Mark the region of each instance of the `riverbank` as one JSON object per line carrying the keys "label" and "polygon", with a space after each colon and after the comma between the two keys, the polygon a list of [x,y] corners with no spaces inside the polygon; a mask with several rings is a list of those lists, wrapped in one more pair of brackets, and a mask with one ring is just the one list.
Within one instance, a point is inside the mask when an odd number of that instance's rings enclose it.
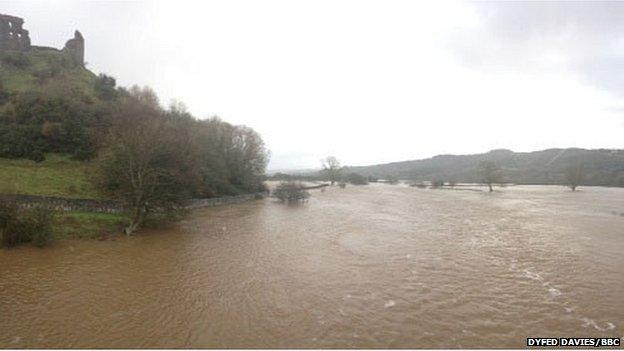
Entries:
{"label": "riverbank", "polygon": [[[126,209],[121,202],[104,198],[88,177],[93,170],[93,163],[72,159],[69,155],[49,153],[43,162],[35,162],[31,160],[0,158],[0,200],[16,204],[23,209],[43,207],[53,211],[51,223],[54,240],[77,239],[104,239],[122,233],[124,228],[129,222]],[[265,196],[265,193],[257,193],[201,199],[191,199],[187,208],[191,210],[198,208],[238,203]],[[151,226],[163,225],[157,218],[150,221]]]}
{"label": "riverbank", "polygon": [[[12,201],[23,208],[45,207],[54,212],[51,223],[54,241],[69,239],[96,239],[103,240],[121,234],[130,221],[126,211],[120,203],[112,201],[89,199],[73,199],[26,195],[0,194],[0,200]],[[268,192],[257,193],[201,199],[190,199],[187,210],[196,210],[201,208],[234,204],[262,198],[268,195]],[[164,222],[156,216],[146,223],[147,228],[162,226]]]}

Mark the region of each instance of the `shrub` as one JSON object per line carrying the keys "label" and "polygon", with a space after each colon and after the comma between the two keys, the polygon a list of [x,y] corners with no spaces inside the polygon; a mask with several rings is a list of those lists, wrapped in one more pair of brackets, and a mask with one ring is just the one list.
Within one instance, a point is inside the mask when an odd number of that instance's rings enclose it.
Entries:
{"label": "shrub", "polygon": [[23,243],[30,242],[39,247],[45,246],[52,242],[53,238],[53,234],[51,225],[52,217],[52,213],[49,209],[43,208],[36,208],[28,210],[20,210],[16,204],[4,201],[0,201],[0,245],[7,247],[11,247]]}
{"label": "shrub", "polygon": [[44,138],[49,139],[54,141],[59,140],[62,134],[62,130],[61,123],[55,122],[53,122],[45,121],[41,128],[41,133]]}
{"label": "shrub", "polygon": [[30,237],[31,242],[38,247],[43,247],[49,245],[53,240],[53,233],[51,224],[52,218],[52,211],[42,207],[37,207],[25,213],[23,220],[22,220],[26,234]]}
{"label": "shrub", "polygon": [[94,85],[95,91],[101,99],[106,100],[112,100],[117,97],[116,82],[115,78],[101,73],[95,81]]}
{"label": "shrub", "polygon": [[10,96],[9,92],[5,89],[3,84],[1,80],[2,78],[1,76],[0,78],[0,105],[1,105],[8,101],[9,96]]}
{"label": "shrub", "polygon": [[347,178],[347,182],[348,182],[354,185],[367,185],[368,183],[368,179],[360,174],[356,173],[352,172],[354,173],[349,173],[346,178]]}
{"label": "shrub", "polygon": [[395,185],[399,183],[399,179],[394,176],[386,176],[386,181],[384,182],[391,185]]}
{"label": "shrub", "polygon": [[272,195],[276,198],[283,202],[295,202],[304,201],[311,195],[305,189],[301,183],[292,181],[288,181],[286,182],[282,182],[277,186]]}
{"label": "shrub", "polygon": [[44,84],[49,80],[52,78],[57,76],[60,72],[60,67],[56,66],[49,66],[47,67],[41,68],[36,70],[33,74],[34,77],[37,78],[37,82],[40,84]]}
{"label": "shrub", "polygon": [[11,158],[27,158],[36,161],[42,159],[44,145],[44,141],[42,140],[39,126],[33,125],[5,124],[7,125],[0,125],[0,157]]}
{"label": "shrub", "polygon": [[30,66],[31,62],[28,56],[22,52],[14,51],[8,51],[10,52],[5,52],[1,59],[3,63],[13,66],[17,68],[24,68]]}
{"label": "shrub", "polygon": [[445,182],[443,180],[439,179],[435,179],[431,181],[431,188],[440,188],[444,186]]}
{"label": "shrub", "polygon": [[20,235],[19,224],[17,220],[18,216],[18,208],[15,204],[2,201],[0,203],[0,243],[4,246],[9,247],[14,246],[20,243],[21,239]]}

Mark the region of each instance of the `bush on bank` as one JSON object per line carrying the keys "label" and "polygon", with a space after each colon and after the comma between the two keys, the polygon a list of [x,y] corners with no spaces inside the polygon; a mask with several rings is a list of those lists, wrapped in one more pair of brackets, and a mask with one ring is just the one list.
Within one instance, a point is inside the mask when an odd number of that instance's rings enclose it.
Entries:
{"label": "bush on bank", "polygon": [[20,209],[16,204],[5,202],[0,202],[0,244],[5,247],[12,247],[22,243],[30,242],[36,246],[41,247],[48,245],[53,241],[53,233],[51,224],[52,220],[52,211],[41,207],[30,209]]}

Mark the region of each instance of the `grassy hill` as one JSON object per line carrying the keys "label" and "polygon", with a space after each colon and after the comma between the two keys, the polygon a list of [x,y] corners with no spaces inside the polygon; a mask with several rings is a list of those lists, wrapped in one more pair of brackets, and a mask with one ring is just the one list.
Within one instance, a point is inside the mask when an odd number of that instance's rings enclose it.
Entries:
{"label": "grassy hill", "polygon": [[348,171],[381,178],[390,177],[420,181],[425,181],[436,179],[459,182],[479,182],[479,163],[483,161],[493,161],[500,167],[507,182],[521,184],[561,184],[565,173],[568,168],[579,164],[583,166],[585,175],[582,184],[587,185],[612,186],[624,186],[624,150],[610,150],[606,149],[590,150],[574,148],[566,149],[550,149],[533,152],[518,153],[508,150],[494,150],[484,154],[464,155],[440,155],[432,158],[358,167],[348,167]]}
{"label": "grassy hill", "polygon": [[66,153],[80,159],[91,159],[95,153],[96,139],[106,125],[114,104],[113,100],[116,92],[114,78],[101,75],[97,76],[81,65],[77,64],[64,53],[55,49],[35,48],[26,52],[12,51],[0,51],[0,157],[11,158],[26,158],[40,161],[45,153]]}
{"label": "grassy hill", "polygon": [[0,80],[5,91],[9,93],[15,93],[35,91],[40,91],[62,85],[74,87],[79,90],[93,96],[95,92],[93,88],[96,75],[82,66],[73,64],[63,53],[52,49],[33,49],[27,52],[0,52]]}
{"label": "grassy hill", "polygon": [[88,174],[91,168],[90,163],[70,159],[68,155],[47,154],[45,161],[39,163],[24,159],[12,159],[0,158],[0,193],[13,194],[23,194],[58,197],[91,199],[100,197],[94,187],[88,179]]}

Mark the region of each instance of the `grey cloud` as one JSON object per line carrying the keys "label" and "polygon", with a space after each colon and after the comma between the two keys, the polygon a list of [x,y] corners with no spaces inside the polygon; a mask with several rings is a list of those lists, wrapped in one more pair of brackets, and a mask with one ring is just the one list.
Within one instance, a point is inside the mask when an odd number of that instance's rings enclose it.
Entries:
{"label": "grey cloud", "polygon": [[[527,71],[548,72],[565,69],[576,75],[584,82],[609,91],[619,96],[624,95],[624,2],[553,2],[535,2],[527,1],[519,2],[471,2],[483,22],[475,28],[459,30],[452,35],[450,44],[463,64],[479,69],[491,71]],[[555,60],[551,60],[553,54],[557,54],[566,59],[565,65]]]}

